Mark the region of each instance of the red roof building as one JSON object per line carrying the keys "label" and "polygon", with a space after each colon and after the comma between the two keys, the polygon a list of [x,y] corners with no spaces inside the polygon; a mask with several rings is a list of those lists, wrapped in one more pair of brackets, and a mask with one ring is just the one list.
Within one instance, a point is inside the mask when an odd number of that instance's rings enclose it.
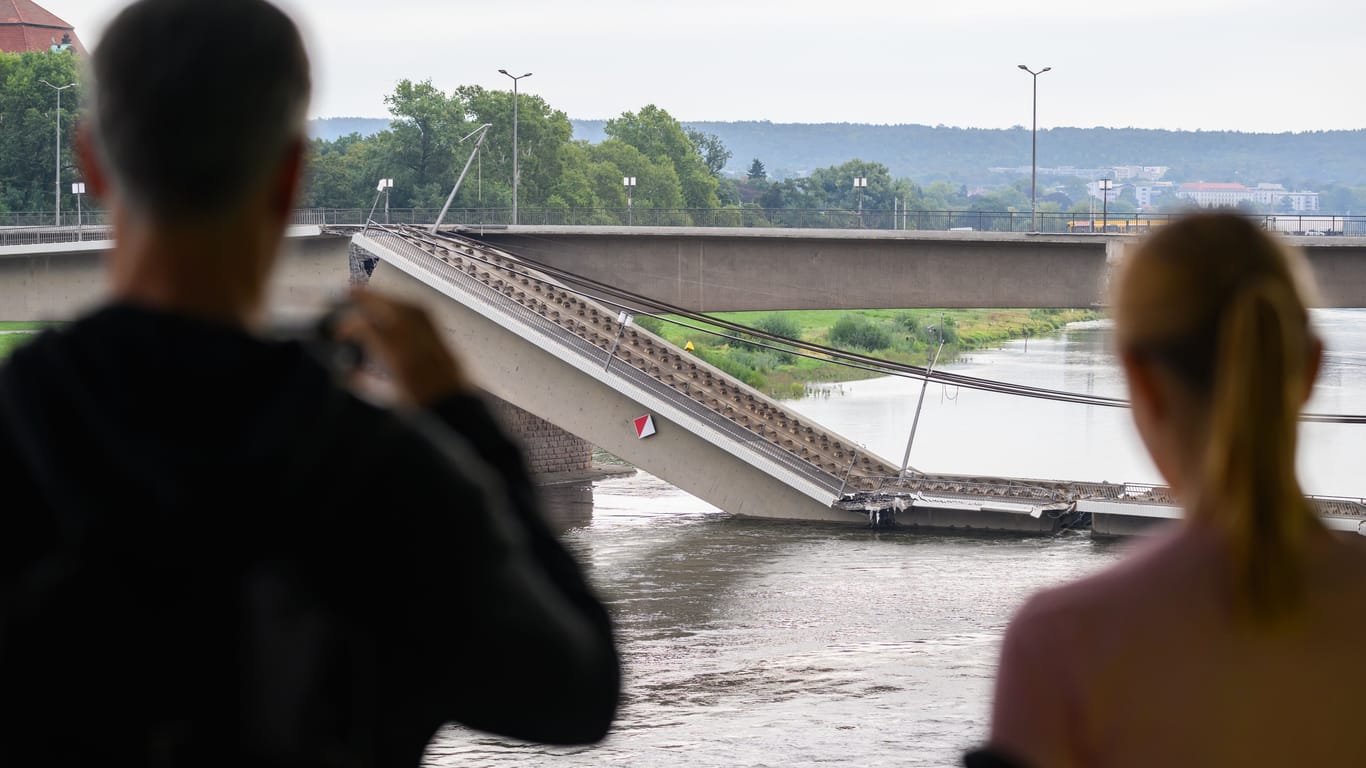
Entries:
{"label": "red roof building", "polygon": [[0,0],[0,51],[15,53],[30,52],[46,52],[66,46],[73,48],[81,55],[85,55],[85,50],[71,25],[30,0]]}

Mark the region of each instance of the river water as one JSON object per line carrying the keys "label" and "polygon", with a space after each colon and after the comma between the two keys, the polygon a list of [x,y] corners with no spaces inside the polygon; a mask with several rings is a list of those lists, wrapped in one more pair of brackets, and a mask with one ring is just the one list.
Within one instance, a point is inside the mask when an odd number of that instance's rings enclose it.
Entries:
{"label": "river water", "polygon": [[[1072,533],[1055,538],[932,535],[736,519],[646,474],[547,490],[548,509],[615,615],[627,669],[626,700],[614,731],[603,744],[587,749],[556,749],[513,743],[453,727],[442,733],[427,752],[430,766],[783,766],[787,765],[936,766],[956,764],[963,749],[985,737],[998,642],[1013,610],[1034,590],[1100,569],[1120,556],[1124,547]],[[921,470],[1073,479],[1157,481],[1124,411],[1024,400],[930,385],[911,460]],[[1124,388],[1108,349],[1108,327],[1098,323],[1073,326],[1054,337],[1014,343],[954,363],[957,372],[1045,387],[1122,397]],[[793,403],[794,408],[899,463],[920,389],[919,381],[878,379],[830,387],[819,396]],[[1366,311],[1331,311],[1314,314],[1330,349],[1310,411],[1366,413]],[[1313,492],[1366,496],[1360,458],[1366,454],[1366,427],[1307,425],[1302,473]]]}

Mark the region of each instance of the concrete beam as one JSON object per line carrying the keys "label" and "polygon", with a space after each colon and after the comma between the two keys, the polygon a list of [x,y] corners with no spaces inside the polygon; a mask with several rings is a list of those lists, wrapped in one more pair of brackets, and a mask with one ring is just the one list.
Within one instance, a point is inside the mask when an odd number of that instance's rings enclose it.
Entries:
{"label": "concrete beam", "polygon": [[[106,280],[103,261],[114,243],[107,240],[89,242],[1,247],[0,252],[0,320],[21,321],[63,321],[73,319],[106,298]],[[277,263],[268,298],[268,308],[273,312],[288,314],[317,312],[330,301],[345,294],[349,278],[348,238],[323,235],[319,227],[291,227]]]}
{"label": "concrete beam", "polygon": [[[1020,233],[866,230],[520,226],[472,231],[468,233],[519,255],[695,311],[943,307],[966,308],[1092,307],[1104,304],[1111,266],[1126,246],[1137,241],[1135,237],[1092,235],[1036,235]],[[1321,307],[1366,307],[1366,237],[1287,237],[1288,242],[1304,249],[1323,289]]]}
{"label": "concrete beam", "polygon": [[1096,304],[1107,273],[1105,244],[1102,239],[967,232],[917,232],[846,230],[647,228],[568,228],[524,226],[480,233],[479,237],[519,255],[696,311],[942,307],[1088,307]]}

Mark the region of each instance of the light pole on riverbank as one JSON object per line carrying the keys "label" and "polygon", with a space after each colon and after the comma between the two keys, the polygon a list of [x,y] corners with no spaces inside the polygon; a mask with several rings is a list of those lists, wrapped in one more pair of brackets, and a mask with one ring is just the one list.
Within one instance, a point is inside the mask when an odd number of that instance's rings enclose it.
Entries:
{"label": "light pole on riverbank", "polygon": [[44,79],[39,79],[43,84],[54,89],[57,93],[56,126],[56,156],[54,190],[55,204],[55,226],[61,227],[60,212],[60,205],[61,183],[60,177],[61,159],[61,97],[62,91],[76,86],[75,82],[62,86],[56,86]]}
{"label": "light pole on riverbank", "polygon": [[1024,64],[1019,64],[1018,68],[1026,72],[1032,76],[1033,84],[1033,115],[1031,169],[1031,218],[1033,231],[1038,232],[1037,207],[1037,82],[1038,76],[1051,70],[1051,67],[1045,67],[1038,71],[1034,71]]}
{"label": "light pole on riverbank", "polygon": [[514,105],[513,156],[513,187],[512,210],[512,224],[518,224],[518,198],[519,176],[518,138],[518,108],[519,104],[518,91],[518,80],[529,77],[533,74],[529,72],[519,76],[513,76],[504,69],[499,69],[500,73],[512,79],[513,83]]}

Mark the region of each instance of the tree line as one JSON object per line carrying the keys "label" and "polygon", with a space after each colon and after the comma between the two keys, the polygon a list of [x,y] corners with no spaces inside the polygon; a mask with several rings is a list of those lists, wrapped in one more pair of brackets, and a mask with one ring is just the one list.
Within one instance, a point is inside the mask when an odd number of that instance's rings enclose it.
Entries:
{"label": "tree line", "polygon": [[[984,163],[1017,160],[1019,131],[930,128],[923,126],[789,126],[766,123],[682,123],[655,104],[585,127],[535,94],[521,94],[518,101],[519,205],[524,208],[592,210],[593,223],[617,223],[628,203],[623,177],[635,178],[629,202],[638,209],[760,209],[1027,212],[1031,208],[1028,178],[970,181],[964,172],[926,172],[913,179],[885,159],[905,150],[902,132],[911,131],[915,156],[936,155],[934,168],[984,167]],[[484,123],[492,126],[454,205],[464,208],[510,208],[512,203],[513,93],[468,84],[446,93],[428,81],[404,80],[384,99],[391,116],[387,131],[312,140],[310,173],[299,204],[306,207],[367,208],[374,200],[377,180],[392,177],[391,206],[406,208],[440,208],[475,142],[468,135]],[[82,105],[81,69],[74,51],[0,55],[0,212],[52,211],[57,115],[55,85],[78,83],[62,95],[60,160],[64,211],[76,207],[69,185],[79,177],[71,145]],[[1324,211],[1366,213],[1366,165],[1357,180],[1354,162],[1364,162],[1341,143],[1363,132],[1273,135],[1057,128],[1040,136],[1041,155],[1046,155],[1045,135],[1072,139],[1088,161],[1128,162],[1139,156],[1164,157],[1160,149],[1179,139],[1203,151],[1179,157],[1200,159],[1274,149],[1297,156],[1313,146],[1338,163],[1334,181],[1318,186]],[[1082,180],[1040,177],[1039,211],[1081,213],[1091,209]],[[772,164],[789,164],[802,153],[836,160],[800,174],[769,170]],[[1121,199],[1109,205],[1114,214],[1134,211],[1133,200]],[[838,159],[852,148],[880,160]],[[1299,179],[1266,176],[1255,179],[1305,186]],[[854,188],[854,178],[866,179],[866,187]],[[733,140],[746,150],[737,156]]]}
{"label": "tree line", "polygon": [[[426,81],[403,80],[385,100],[392,117],[390,128],[368,137],[355,133],[334,140],[314,139],[312,168],[303,203],[309,207],[354,208],[371,206],[379,178],[392,178],[391,206],[435,209],[442,205],[477,141],[473,135],[482,124],[491,125],[476,159],[453,204],[465,208],[510,208],[512,203],[513,150],[513,93],[463,85],[447,94]],[[623,177],[635,177],[630,205],[641,208],[720,208],[720,172],[730,155],[714,136],[687,130],[665,110],[651,104],[607,122],[608,139],[596,144],[573,140],[573,128],[566,114],[534,94],[521,94],[517,105],[518,201],[522,208],[626,209],[629,200]]]}

